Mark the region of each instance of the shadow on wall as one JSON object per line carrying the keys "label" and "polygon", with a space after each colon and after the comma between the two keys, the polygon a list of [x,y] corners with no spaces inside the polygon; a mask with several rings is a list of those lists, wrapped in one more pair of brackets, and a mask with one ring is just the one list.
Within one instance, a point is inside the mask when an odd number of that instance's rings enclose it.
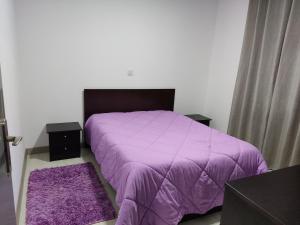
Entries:
{"label": "shadow on wall", "polygon": [[[37,153],[44,153],[49,152],[49,145],[44,145],[40,143],[48,143],[48,136],[46,130],[46,126],[44,126],[41,131],[35,143],[32,147],[28,148],[27,149],[27,153],[31,155],[31,158],[34,158],[34,155]],[[48,157],[43,160],[45,161],[49,161]]]}
{"label": "shadow on wall", "polygon": [[36,141],[32,148],[41,148],[45,147],[45,145],[40,143],[48,143],[48,136],[46,130],[46,126],[43,126],[43,127],[37,139],[36,140]]}

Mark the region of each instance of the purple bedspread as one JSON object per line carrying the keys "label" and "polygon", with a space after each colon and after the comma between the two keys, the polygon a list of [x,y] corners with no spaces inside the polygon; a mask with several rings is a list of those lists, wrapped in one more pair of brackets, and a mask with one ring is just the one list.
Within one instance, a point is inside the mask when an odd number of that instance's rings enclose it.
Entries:
{"label": "purple bedspread", "polygon": [[117,192],[116,201],[120,209],[116,225],[176,225],[181,219],[184,214],[197,213],[204,213],[213,207],[222,205],[224,186],[226,181],[254,175],[266,172],[267,167],[259,151],[252,145],[201,124],[175,112],[165,111],[151,111],[147,112],[116,113],[96,114],[89,118],[85,126],[87,137],[104,176]]}

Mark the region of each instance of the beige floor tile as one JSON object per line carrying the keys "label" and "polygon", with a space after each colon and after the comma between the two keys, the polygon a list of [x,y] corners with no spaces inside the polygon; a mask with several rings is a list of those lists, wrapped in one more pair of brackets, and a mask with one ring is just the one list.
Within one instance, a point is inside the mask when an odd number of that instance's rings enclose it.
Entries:
{"label": "beige floor tile", "polygon": [[[25,171],[25,177],[23,187],[23,196],[21,196],[21,205],[20,212],[19,225],[25,225],[26,205],[26,196],[28,184],[28,180],[30,172],[36,169],[48,168],[75,164],[87,162],[92,162],[95,167],[101,181],[104,187],[107,192],[110,199],[111,199],[114,206],[117,211],[117,207],[115,203],[115,192],[102,176],[100,172],[100,169],[94,158],[92,153],[86,149],[82,149],[82,153],[80,158],[78,158],[49,162],[49,153],[32,154],[27,156],[27,163]],[[210,215],[182,223],[180,225],[219,225],[220,213],[215,213]],[[115,219],[110,221],[101,222],[94,225],[115,225]]]}

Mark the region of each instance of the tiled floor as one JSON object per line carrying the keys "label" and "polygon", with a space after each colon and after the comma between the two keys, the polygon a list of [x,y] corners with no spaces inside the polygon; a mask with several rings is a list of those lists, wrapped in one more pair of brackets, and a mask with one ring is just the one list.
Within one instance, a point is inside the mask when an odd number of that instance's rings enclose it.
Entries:
{"label": "tiled floor", "polygon": [[[27,162],[23,187],[22,199],[20,211],[19,225],[25,225],[26,203],[26,196],[28,180],[29,175],[32,170],[51,167],[64,166],[68,165],[81,163],[86,162],[92,162],[94,165],[100,178],[116,209],[117,209],[114,201],[115,193],[107,182],[102,177],[98,166],[91,152],[83,148],[81,158],[76,158],[72,159],[64,160],[49,162],[49,153],[32,154],[27,156]],[[180,224],[182,225],[219,225],[220,213],[215,213],[210,215],[196,219]],[[108,221],[95,224],[96,225],[114,225],[116,220],[111,220],[113,221]]]}

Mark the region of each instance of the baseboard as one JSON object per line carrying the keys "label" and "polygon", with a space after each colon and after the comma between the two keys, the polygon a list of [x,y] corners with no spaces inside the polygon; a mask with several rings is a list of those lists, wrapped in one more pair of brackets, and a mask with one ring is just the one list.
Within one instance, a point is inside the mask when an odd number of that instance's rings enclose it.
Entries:
{"label": "baseboard", "polygon": [[21,207],[23,196],[24,188],[23,188],[25,180],[25,176],[27,161],[27,150],[25,150],[23,162],[22,171],[22,175],[20,183],[19,191],[19,195],[17,203],[16,211],[16,215],[17,223],[18,225],[19,223],[21,212]]}
{"label": "baseboard", "polygon": [[21,211],[22,197],[24,193],[23,186],[24,186],[26,169],[27,163],[27,156],[30,154],[35,154],[49,152],[49,146],[41,146],[43,147],[29,148],[25,150],[25,151],[23,163],[22,170],[22,174],[20,186],[19,191],[19,196],[16,209],[17,224],[19,224],[20,214]]}
{"label": "baseboard", "polygon": [[[26,149],[26,154],[34,154],[45,153],[49,152],[49,146],[42,146],[38,147],[35,147]],[[84,143],[81,143],[81,148],[86,147]]]}
{"label": "baseboard", "polygon": [[30,148],[26,149],[27,154],[34,154],[45,153],[49,152],[49,146],[40,146],[42,147],[38,147]]}

